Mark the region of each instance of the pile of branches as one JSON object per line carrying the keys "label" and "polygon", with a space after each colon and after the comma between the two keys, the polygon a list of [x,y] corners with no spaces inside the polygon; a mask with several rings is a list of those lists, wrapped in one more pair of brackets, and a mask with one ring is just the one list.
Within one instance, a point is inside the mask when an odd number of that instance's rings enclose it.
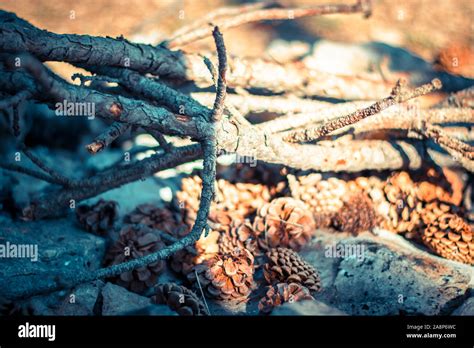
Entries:
{"label": "pile of branches", "polygon": [[[222,31],[239,25],[266,20],[292,20],[296,18],[337,13],[361,13],[368,17],[372,9],[369,1],[359,1],[351,5],[327,5],[302,8],[285,8],[269,2],[215,10],[202,20],[180,29],[167,40],[156,46],[132,43],[122,37],[115,38],[84,35],[58,34],[39,29],[12,13],[0,10],[0,109],[10,115],[12,133],[18,137],[21,133],[22,103],[29,102],[44,104],[53,109],[57,102],[94,103],[97,116],[112,123],[86,147],[91,154],[101,152],[127,131],[146,132],[155,138],[160,145],[155,154],[142,160],[110,166],[92,177],[76,179],[66,177],[48,165],[18,140],[18,147],[39,169],[34,170],[9,162],[0,162],[0,168],[25,174],[50,183],[52,188],[34,197],[22,212],[23,218],[29,220],[59,216],[66,212],[72,200],[78,202],[181,164],[203,158],[201,199],[196,220],[191,233],[172,245],[148,256],[114,266],[80,274],[55,275],[53,281],[35,293],[49,292],[100,278],[111,277],[170,256],[199,239],[208,229],[207,220],[214,193],[217,155],[231,153],[298,169],[339,172],[356,172],[368,169],[378,170],[413,169],[421,167],[425,161],[433,161],[440,165],[457,163],[472,172],[474,167],[474,150],[465,141],[472,137],[471,133],[440,126],[444,124],[473,122],[472,108],[453,107],[464,95],[454,96],[450,102],[431,109],[393,108],[412,99],[443,88],[437,79],[413,89],[401,80],[391,85],[388,81],[363,77],[346,77],[316,72],[296,61],[278,62],[257,58],[244,58],[227,55]],[[43,62],[66,62],[90,72],[90,76],[76,74],[72,77],[80,79],[80,85],[70,84],[47,68]],[[192,42],[213,36],[217,53],[190,54],[178,49]],[[276,119],[253,125],[245,115],[262,111],[280,114]],[[320,95],[349,99],[348,91],[362,101],[332,104],[311,99]],[[431,156],[427,139],[433,140],[453,158]],[[182,93],[184,83],[194,83],[199,92],[190,94]],[[211,86],[215,86],[215,95],[204,90]],[[250,93],[264,90],[264,96]],[[370,135],[382,131],[383,137]]]}

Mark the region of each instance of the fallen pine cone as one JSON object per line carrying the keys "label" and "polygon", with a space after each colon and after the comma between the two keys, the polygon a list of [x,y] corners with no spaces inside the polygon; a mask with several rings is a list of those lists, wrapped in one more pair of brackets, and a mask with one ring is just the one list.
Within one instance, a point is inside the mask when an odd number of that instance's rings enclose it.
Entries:
{"label": "fallen pine cone", "polygon": [[246,249],[251,252],[254,256],[258,255],[259,253],[257,242],[255,238],[255,233],[253,225],[248,220],[238,226],[234,226],[227,231],[221,232],[219,237],[218,244],[219,252],[222,254],[230,253],[236,250]]}
{"label": "fallen pine cone", "polygon": [[289,247],[297,251],[310,240],[315,228],[315,222],[311,212],[305,206],[301,201],[287,197],[281,198],[277,198],[262,206],[259,210],[254,222],[254,229],[260,247],[265,250],[276,247]]}
{"label": "fallen pine cone", "polygon": [[218,241],[221,234],[217,231],[211,230],[207,236],[202,235],[198,241],[192,246],[188,246],[174,253],[170,259],[170,266],[173,271],[185,275],[189,274],[194,266],[203,262],[204,261],[209,259],[219,252],[219,246]]}
{"label": "fallen pine cone", "polygon": [[[301,201],[311,210],[315,217],[320,216],[331,216],[342,208],[344,202],[344,198],[348,192],[348,188],[346,182],[337,178],[332,177],[326,180],[325,181],[320,173],[312,173],[311,174],[298,176],[292,175],[288,175],[289,185],[292,197]],[[319,218],[321,224],[329,221],[328,220]],[[322,225],[317,225],[318,228],[329,227]]]}
{"label": "fallen pine cone", "polygon": [[[261,205],[269,201],[271,197],[268,187],[262,184],[240,183],[233,184],[223,179],[218,179],[216,187],[216,199],[211,205],[211,212],[210,216],[211,220],[214,212],[226,212],[233,215],[233,218],[239,218],[243,221],[245,217],[252,216]],[[199,206],[202,183],[200,176],[194,176],[182,179],[182,186],[181,190],[177,192],[177,205],[185,210],[185,221],[190,226],[194,223]]]}
{"label": "fallen pine cone", "polygon": [[161,284],[156,286],[155,295],[151,297],[152,301],[157,304],[165,304],[182,316],[205,316],[209,315],[205,305],[194,292],[183,286],[172,283],[168,283],[166,284]]}
{"label": "fallen pine cone", "polygon": [[98,202],[92,205],[81,205],[76,210],[76,217],[79,223],[86,231],[100,235],[105,235],[109,229],[113,228],[114,222],[117,216],[117,202],[113,201],[106,201],[101,198]]}
{"label": "fallen pine cone", "polygon": [[126,216],[125,215],[124,222],[131,224],[143,224],[153,229],[157,229],[165,232],[176,238],[180,239],[189,233],[190,229],[182,220],[183,220],[179,213],[175,212],[170,209],[157,207],[152,204],[142,204],[137,206],[135,210]]}
{"label": "fallen pine cone", "polygon": [[[109,250],[106,257],[106,262],[108,266],[115,265],[145,256],[160,250],[166,246],[161,240],[160,237],[149,228],[143,225],[126,225],[120,230],[119,238]],[[126,288],[134,292],[141,293],[155,285],[158,275],[162,273],[165,267],[165,260],[159,260],[155,262],[131,271],[124,272],[116,278],[117,284]]]}
{"label": "fallen pine cone", "polygon": [[316,269],[306,262],[293,250],[286,248],[277,248],[275,249],[271,249],[266,255],[268,258],[268,263],[264,265],[264,276],[269,284],[286,283],[297,283],[307,288],[312,292],[318,292],[321,288],[320,278]]}
{"label": "fallen pine cone", "polygon": [[288,283],[279,283],[275,285],[270,286],[265,295],[259,302],[258,307],[260,312],[264,314],[270,314],[274,308],[279,306],[287,302],[291,303],[303,300],[314,300],[310,293],[308,289],[300,284],[294,283],[286,284]]}
{"label": "fallen pine cone", "polygon": [[333,222],[333,226],[340,231],[350,232],[354,235],[364,231],[369,231],[377,225],[378,219],[371,200],[366,195],[361,193],[361,194],[351,196],[341,209],[335,216]]}
{"label": "fallen pine cone", "polygon": [[194,267],[192,272],[188,273],[188,280],[197,287],[202,287],[206,296],[222,301],[231,301],[242,302],[246,301],[250,293],[255,286],[253,277],[254,273],[254,258],[248,250],[244,249],[239,251],[234,251],[228,254],[216,255],[212,258]]}
{"label": "fallen pine cone", "polygon": [[442,213],[435,217],[424,230],[422,236],[422,242],[437,254],[445,258],[472,265],[474,262],[474,247],[473,232],[471,226],[460,216],[447,211]]}
{"label": "fallen pine cone", "polygon": [[416,186],[407,172],[398,172],[388,179],[384,189],[386,203],[384,208],[379,207],[377,210],[381,216],[386,216],[385,225],[386,228],[397,233],[409,233],[408,238],[412,237],[417,234],[422,222],[420,215],[423,205],[418,198]]}

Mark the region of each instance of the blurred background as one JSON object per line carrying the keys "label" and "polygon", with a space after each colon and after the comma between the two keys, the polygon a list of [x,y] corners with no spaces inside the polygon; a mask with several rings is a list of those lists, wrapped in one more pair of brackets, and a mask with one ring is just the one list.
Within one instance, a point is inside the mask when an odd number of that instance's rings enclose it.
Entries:
{"label": "blurred background", "polygon": [[[474,1],[470,0],[373,0],[373,16],[367,21],[359,14],[321,16],[288,21],[277,21],[246,25],[225,31],[228,52],[234,55],[245,56],[263,56],[274,39],[291,41],[296,40],[311,44],[321,39],[347,43],[383,42],[391,46],[404,47],[440,69],[467,77],[474,77]],[[214,9],[224,6],[231,6],[243,3],[242,1],[222,0],[78,0],[73,1],[59,0],[0,0],[0,8],[14,12],[34,25],[58,33],[71,33],[110,36],[114,37],[122,35],[133,41],[149,43],[157,43],[169,37],[172,32],[181,27],[201,18]],[[306,6],[330,3],[353,3],[354,0],[282,0],[278,2],[286,6]],[[213,49],[212,40],[206,39],[184,47],[186,51],[202,51],[207,48]],[[58,72],[69,78],[69,69],[62,68]],[[63,64],[54,62],[53,66]],[[455,56],[457,63],[452,63]]]}

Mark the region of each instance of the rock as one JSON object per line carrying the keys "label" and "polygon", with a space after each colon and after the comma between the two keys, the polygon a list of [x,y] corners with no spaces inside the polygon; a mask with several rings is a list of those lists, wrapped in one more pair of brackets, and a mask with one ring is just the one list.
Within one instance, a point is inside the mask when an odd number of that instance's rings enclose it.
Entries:
{"label": "rock", "polygon": [[320,271],[323,290],[316,298],[352,315],[397,315],[401,314],[424,315],[441,315],[448,314],[463,301],[469,288],[473,271],[472,267],[440,258],[430,254],[399,236],[383,230],[378,236],[367,233],[354,237],[341,233],[319,231],[313,242],[300,252],[301,256]]}
{"label": "rock", "polygon": [[79,229],[70,217],[63,219],[32,222],[18,222],[2,216],[0,223],[0,246],[24,247],[24,257],[6,257],[1,259],[0,276],[0,295],[10,299],[25,297],[36,289],[47,289],[56,284],[58,275],[74,275],[86,271],[91,271],[100,267],[104,256],[106,244],[103,238],[90,234]]}
{"label": "rock", "polygon": [[131,312],[142,310],[152,304],[150,299],[131,292],[122,287],[111,283],[107,283],[102,290],[102,315],[106,316],[121,315]]}
{"label": "rock", "polygon": [[459,316],[474,316],[474,297],[469,297],[462,305],[452,312],[452,315]]}
{"label": "rock", "polygon": [[271,316],[293,316],[298,315],[331,316],[336,316],[347,315],[347,314],[337,309],[327,305],[322,302],[314,300],[308,300],[304,301],[290,303],[286,303],[280,306],[275,308],[272,312]]}
{"label": "rock", "polygon": [[97,307],[97,303],[101,289],[104,285],[103,281],[98,280],[93,282],[82,284],[71,290],[58,292],[45,296],[37,296],[32,298],[29,302],[28,307],[35,315],[43,315],[74,316],[78,315],[83,316],[90,316],[100,314]]}

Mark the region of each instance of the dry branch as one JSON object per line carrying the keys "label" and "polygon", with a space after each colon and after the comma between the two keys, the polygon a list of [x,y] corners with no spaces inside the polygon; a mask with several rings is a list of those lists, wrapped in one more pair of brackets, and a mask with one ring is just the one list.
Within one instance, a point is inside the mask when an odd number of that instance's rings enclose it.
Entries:
{"label": "dry branch", "polygon": [[401,103],[425,94],[442,87],[441,81],[435,79],[430,83],[419,87],[411,91],[403,91],[401,82],[399,81],[392,91],[391,95],[373,104],[366,108],[358,110],[350,114],[331,121],[316,128],[307,128],[303,130],[295,131],[288,134],[284,139],[291,142],[306,142],[318,139],[336,130],[358,122],[366,118],[377,114],[381,111],[390,107],[398,103]]}
{"label": "dry branch", "polygon": [[87,150],[92,154],[95,154],[101,151],[112,143],[116,139],[130,129],[130,125],[126,123],[114,122],[100,135],[91,143],[86,146]]}
{"label": "dry branch", "polygon": [[209,20],[213,23],[206,23],[201,27],[195,28],[176,36],[169,40],[163,43],[171,48],[179,47],[212,35],[212,26],[217,26],[223,29],[227,29],[254,22],[258,22],[268,20],[291,20],[298,18],[339,13],[353,13],[362,12],[367,18],[371,12],[370,1],[363,0],[351,5],[344,4],[326,5],[315,6],[306,8],[284,8],[256,9],[250,12],[248,5],[240,11],[237,11],[235,16],[229,17],[228,15],[220,20],[215,16]]}

